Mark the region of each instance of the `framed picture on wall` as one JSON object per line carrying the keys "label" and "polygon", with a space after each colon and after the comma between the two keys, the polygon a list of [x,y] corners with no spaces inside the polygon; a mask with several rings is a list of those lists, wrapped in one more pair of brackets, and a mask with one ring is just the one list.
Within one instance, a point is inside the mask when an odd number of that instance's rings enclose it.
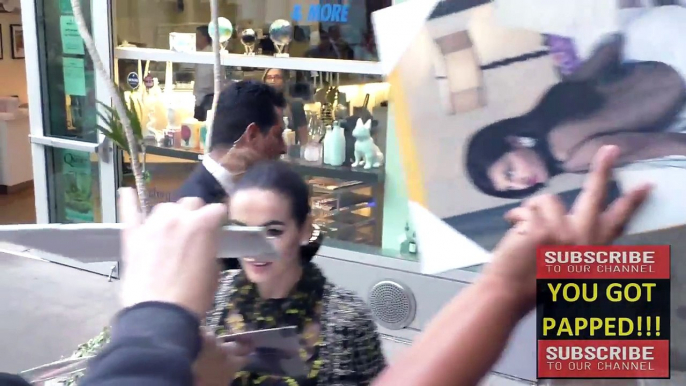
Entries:
{"label": "framed picture on wall", "polygon": [[22,25],[16,24],[11,24],[10,27],[11,39],[12,59],[25,59],[24,43],[23,34],[23,29]]}
{"label": "framed picture on wall", "polygon": [[0,25],[0,60],[4,59],[4,42],[2,38],[2,25]]}

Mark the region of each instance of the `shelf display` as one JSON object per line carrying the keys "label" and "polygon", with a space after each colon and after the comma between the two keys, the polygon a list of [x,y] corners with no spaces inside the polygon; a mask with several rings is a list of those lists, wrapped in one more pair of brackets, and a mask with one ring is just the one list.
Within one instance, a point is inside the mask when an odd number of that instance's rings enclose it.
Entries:
{"label": "shelf display", "polygon": [[[226,45],[233,33],[233,26],[231,22],[227,19],[223,17],[218,17],[219,35],[219,41],[224,51],[228,51]],[[208,31],[211,39],[214,39],[217,33],[216,28],[212,20],[208,25]]]}
{"label": "shelf display", "polygon": [[256,33],[253,29],[247,28],[241,32],[240,39],[245,51],[245,55],[255,55],[254,51],[255,49],[255,45],[257,40]]}
{"label": "shelf display", "polygon": [[285,52],[288,45],[291,41],[291,37],[293,30],[292,25],[286,20],[280,19],[273,22],[270,27],[269,32],[270,38],[277,50],[277,53],[274,54],[275,57],[289,57],[290,55],[286,52]]}
{"label": "shelf display", "polygon": [[312,204],[314,221],[328,236],[339,240],[365,244],[374,244],[374,240],[378,238],[376,227],[377,217],[374,212],[375,206],[374,196],[371,194],[373,187],[360,181],[349,181],[321,178],[311,178],[308,182],[312,190]]}
{"label": "shelf display", "polygon": [[[221,55],[221,62],[223,66],[228,66],[252,68],[278,68],[288,70],[319,71],[336,72],[369,76],[379,76],[383,74],[380,63],[360,61],[322,58],[280,57],[261,55],[254,55],[234,54],[223,51]],[[123,59],[146,60],[164,62],[196,64],[213,64],[215,58],[211,52],[177,52],[166,49],[161,49],[125,46],[115,47],[115,59],[119,60]]]}
{"label": "shelf display", "polygon": [[352,167],[364,167],[365,169],[380,168],[384,160],[384,155],[376,144],[371,136],[371,127],[372,121],[370,118],[367,122],[363,122],[361,118],[357,120],[355,129],[352,131],[352,135],[356,138],[355,145],[355,161],[352,165]]}
{"label": "shelf display", "polygon": [[324,163],[328,165],[337,166],[342,166],[345,162],[346,143],[344,131],[339,122],[335,121],[332,128],[327,125],[327,132],[324,141]]}
{"label": "shelf display", "polygon": [[[379,62],[371,14],[392,4],[390,0],[353,1],[344,6],[336,5],[332,7],[343,9],[336,18],[329,11],[331,5],[320,1],[298,2],[283,0],[233,0],[217,2],[218,14],[233,23],[233,30],[239,32],[225,44],[228,51],[244,56],[263,56],[272,60],[279,52],[273,41],[270,30],[275,23],[280,21],[288,23],[288,49],[280,52],[290,58],[299,59],[317,58],[356,61]],[[169,33],[195,33],[198,26],[206,26],[212,17],[207,0],[184,0],[182,11],[174,6],[175,1],[136,2],[120,0],[113,0],[112,5],[117,11],[113,13],[116,42],[127,41],[149,49],[167,49]],[[250,55],[240,38],[241,31],[252,29],[255,33],[254,55]],[[284,68],[276,65],[268,65],[260,68]],[[343,67],[337,71],[347,72]]]}
{"label": "shelf display", "polygon": [[171,50],[179,52],[194,52],[196,49],[196,38],[195,34],[191,33],[181,33],[173,32],[169,34],[169,45]]}
{"label": "shelf display", "polygon": [[[355,74],[316,71],[316,76],[310,72],[289,72],[285,88],[289,104],[296,103],[303,107],[304,117],[290,125],[291,113],[284,114],[284,128],[283,137],[286,149],[283,159],[310,182],[313,190],[313,206],[317,215],[316,222],[329,238],[380,246],[381,242],[384,174],[381,151],[385,143],[388,85],[380,82],[368,82],[354,83]],[[182,165],[168,161],[174,159],[193,163],[202,160],[206,145],[208,129],[212,122],[214,113],[210,109],[204,122],[193,119],[194,94],[192,93],[194,72],[178,72],[170,64],[137,61],[140,73],[152,78],[152,87],[140,87],[125,94],[128,98],[134,98],[141,103],[141,122],[148,133],[145,138],[147,159],[153,184],[158,173],[165,178],[164,186],[180,185],[187,176],[185,171],[177,177],[173,177]],[[263,79],[264,71],[246,68],[228,67],[227,76],[233,81],[240,79]],[[356,146],[359,151],[361,142],[380,150],[360,157],[371,165],[367,168],[354,167]],[[150,74],[161,74],[160,68],[164,68],[164,83]],[[365,131],[360,137],[357,127],[360,120]],[[129,65],[125,60],[119,63]]]}

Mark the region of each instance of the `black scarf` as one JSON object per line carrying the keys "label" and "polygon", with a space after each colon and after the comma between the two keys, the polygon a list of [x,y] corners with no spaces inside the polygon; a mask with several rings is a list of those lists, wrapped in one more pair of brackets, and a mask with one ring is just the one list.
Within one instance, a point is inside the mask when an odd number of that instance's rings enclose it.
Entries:
{"label": "black scarf", "polygon": [[313,263],[306,263],[303,267],[303,275],[287,298],[281,299],[262,299],[255,284],[249,281],[243,270],[233,279],[236,290],[228,304],[229,312],[234,311],[241,315],[245,325],[244,330],[249,331],[271,328],[291,326],[296,326],[300,334],[306,323],[319,320],[320,305],[326,280],[320,270]]}
{"label": "black scarf", "polygon": [[225,319],[219,324],[226,326],[228,330],[234,333],[272,328],[291,326],[296,326],[304,349],[307,345],[304,358],[308,364],[310,375],[305,379],[296,379],[277,377],[265,377],[260,374],[239,372],[231,385],[240,386],[262,385],[267,386],[304,386],[315,385],[320,363],[318,344],[313,345],[305,343],[312,338],[320,341],[321,336],[308,337],[308,332],[304,331],[306,326],[320,323],[322,308],[322,300],[326,279],[317,266],[311,263],[304,263],[302,276],[287,298],[281,299],[262,299],[255,284],[249,281],[243,270],[234,279],[235,292],[230,296],[225,314]]}

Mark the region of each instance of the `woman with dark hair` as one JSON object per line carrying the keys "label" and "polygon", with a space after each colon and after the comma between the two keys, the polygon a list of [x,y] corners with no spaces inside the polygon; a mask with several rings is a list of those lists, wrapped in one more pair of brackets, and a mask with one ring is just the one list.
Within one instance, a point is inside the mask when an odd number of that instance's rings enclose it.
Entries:
{"label": "woman with dark hair", "polygon": [[245,259],[241,260],[242,270],[224,272],[215,301],[215,309],[208,314],[208,327],[218,335],[281,327],[296,326],[301,337],[301,355],[308,367],[308,376],[303,379],[285,378],[279,375],[250,372],[238,372],[234,385],[368,385],[386,366],[380,342],[370,311],[364,302],[351,292],[331,284],[309,256],[302,254],[302,248],[309,242],[311,220],[308,187],[299,175],[285,164],[277,161],[269,161],[251,167],[236,184],[229,204],[230,222],[237,225],[258,226],[266,228],[267,234],[274,238],[274,245],[280,256],[279,260],[267,263]]}
{"label": "woman with dark hair", "polygon": [[466,153],[466,166],[469,178],[478,189],[489,195],[504,198],[523,198],[539,190],[554,176],[565,173],[587,173],[593,155],[602,145],[616,145],[622,150],[616,166],[673,156],[686,156],[686,135],[677,131],[686,130],[686,125],[679,125],[680,115],[686,103],[686,47],[674,42],[673,37],[686,34],[686,8],[675,6],[654,8],[629,24],[621,35],[612,35],[597,48],[589,59],[584,62],[570,75],[548,90],[531,111],[523,115],[494,123],[478,131],[468,142]]}
{"label": "woman with dark hair", "polygon": [[290,83],[290,79],[286,70],[272,68],[265,71],[262,80],[284,94],[287,100],[287,106],[284,110],[284,114],[288,119],[288,128],[295,131],[299,144],[306,144],[308,137],[308,124],[303,103],[290,95],[289,89]]}

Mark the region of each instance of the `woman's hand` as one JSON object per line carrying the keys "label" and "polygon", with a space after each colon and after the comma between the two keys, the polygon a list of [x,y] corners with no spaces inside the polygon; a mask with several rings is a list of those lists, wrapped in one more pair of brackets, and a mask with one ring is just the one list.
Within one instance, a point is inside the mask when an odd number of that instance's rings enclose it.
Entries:
{"label": "woman's hand", "polygon": [[233,342],[221,343],[214,334],[205,332],[204,335],[203,346],[200,354],[194,365],[195,381],[195,386],[225,386],[230,385],[234,378],[236,373],[242,369],[247,363],[247,356],[253,351],[251,346],[242,342]]}
{"label": "woman's hand", "polygon": [[569,212],[558,197],[553,195],[541,195],[526,201],[519,207],[508,212],[505,217],[514,225],[501,241],[495,249],[493,262],[486,268],[484,278],[505,287],[523,301],[522,305],[528,310],[535,304],[536,247],[543,245],[604,245],[612,242],[621,235],[627,223],[646,198],[650,190],[650,185],[645,185],[630,191],[616,200],[605,210],[604,205],[607,194],[607,186],[611,178],[613,165],[619,154],[619,149],[615,146],[604,146],[597,152],[582,190]]}

